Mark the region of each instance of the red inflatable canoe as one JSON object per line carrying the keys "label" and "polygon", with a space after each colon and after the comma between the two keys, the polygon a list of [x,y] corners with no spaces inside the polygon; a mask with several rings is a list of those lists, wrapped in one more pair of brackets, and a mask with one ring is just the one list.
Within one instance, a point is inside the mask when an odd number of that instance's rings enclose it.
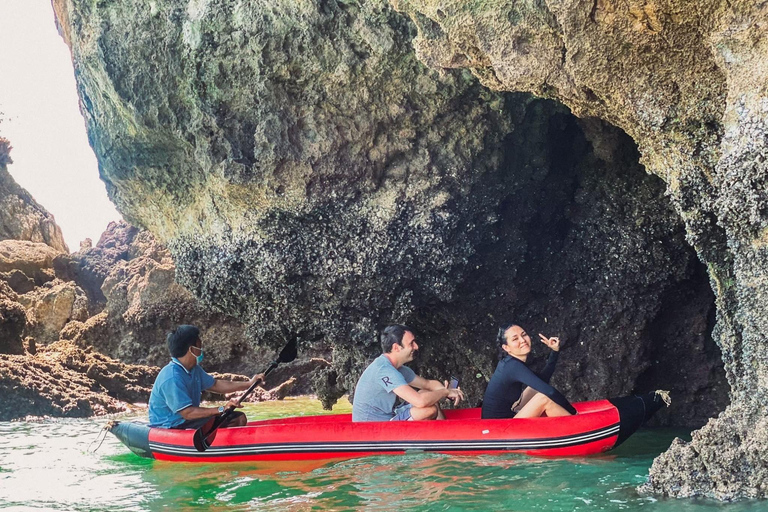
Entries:
{"label": "red inflatable canoe", "polygon": [[413,451],[419,451],[465,455],[513,453],[557,457],[590,455],[605,452],[619,445],[660,408],[664,401],[656,392],[645,395],[578,403],[573,404],[579,413],[573,416],[554,418],[480,420],[480,409],[445,410],[446,421],[352,423],[350,414],[295,417],[249,422],[247,426],[219,429],[210,447],[204,452],[197,451],[193,444],[194,430],[181,430],[153,428],[139,422],[117,422],[110,427],[111,432],[137,454],[159,460],[199,462],[267,461],[345,459],[373,455],[395,455]]}

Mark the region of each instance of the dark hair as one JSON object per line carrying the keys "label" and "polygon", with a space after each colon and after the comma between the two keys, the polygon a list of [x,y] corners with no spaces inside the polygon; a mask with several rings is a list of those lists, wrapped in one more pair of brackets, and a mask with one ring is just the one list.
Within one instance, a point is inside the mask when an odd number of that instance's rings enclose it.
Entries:
{"label": "dark hair", "polygon": [[380,338],[383,353],[390,353],[394,344],[400,344],[402,347],[402,340],[406,332],[413,332],[410,328],[404,325],[395,324],[386,327],[382,332]]}
{"label": "dark hair", "polygon": [[502,357],[507,353],[500,347],[507,344],[505,335],[506,331],[512,327],[517,326],[519,327],[519,325],[515,323],[506,323],[500,327],[497,335],[496,342],[499,352],[499,356]]}
{"label": "dark hair", "polygon": [[197,327],[190,325],[180,325],[172,332],[168,333],[166,340],[171,356],[176,358],[183,357],[187,352],[190,346],[193,346],[199,338],[200,331]]}

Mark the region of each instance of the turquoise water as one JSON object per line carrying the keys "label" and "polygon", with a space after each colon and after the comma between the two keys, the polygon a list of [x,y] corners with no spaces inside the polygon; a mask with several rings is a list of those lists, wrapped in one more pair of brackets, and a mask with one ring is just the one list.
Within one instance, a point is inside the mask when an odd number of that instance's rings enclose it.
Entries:
{"label": "turquoise water", "polygon": [[[257,466],[252,463],[220,464],[166,463],[134,456],[110,434],[95,454],[87,452],[88,445],[96,437],[105,419],[0,423],[0,507],[21,510],[65,510],[69,511],[242,510],[287,511],[320,510],[381,510],[457,511],[468,510],[551,511],[639,510],[646,511],[737,512],[768,509],[768,504],[749,502],[726,504],[703,500],[670,500],[638,495],[635,488],[644,481],[653,458],[666,448],[675,436],[686,436],[685,432],[666,430],[648,430],[639,432],[618,449],[604,456],[553,460],[511,455],[503,456],[458,457],[420,453],[394,457],[371,457],[299,468],[295,462],[279,468]],[[251,418],[320,413],[319,402],[305,398],[249,406],[248,413]],[[333,412],[348,412],[347,405]]]}

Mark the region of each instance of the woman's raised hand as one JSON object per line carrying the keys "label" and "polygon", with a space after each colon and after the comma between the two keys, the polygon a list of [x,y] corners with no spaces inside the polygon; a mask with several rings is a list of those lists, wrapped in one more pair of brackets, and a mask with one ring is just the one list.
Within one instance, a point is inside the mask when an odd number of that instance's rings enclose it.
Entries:
{"label": "woman's raised hand", "polygon": [[554,351],[558,352],[560,349],[560,341],[559,337],[553,337],[549,338],[540,333],[539,332],[539,336],[542,342]]}

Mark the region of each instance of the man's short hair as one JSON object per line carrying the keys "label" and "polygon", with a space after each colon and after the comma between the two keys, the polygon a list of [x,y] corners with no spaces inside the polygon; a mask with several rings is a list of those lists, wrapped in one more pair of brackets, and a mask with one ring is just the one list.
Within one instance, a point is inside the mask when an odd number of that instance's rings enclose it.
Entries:
{"label": "man's short hair", "polygon": [[193,346],[199,338],[200,332],[198,328],[192,325],[180,325],[172,332],[168,333],[166,340],[171,356],[176,358],[183,357],[187,352],[190,346]]}
{"label": "man's short hair", "polygon": [[382,331],[380,339],[383,353],[390,353],[392,349],[393,344],[400,344],[402,347],[402,339],[407,331],[414,332],[410,328],[404,325],[395,324],[388,326]]}

